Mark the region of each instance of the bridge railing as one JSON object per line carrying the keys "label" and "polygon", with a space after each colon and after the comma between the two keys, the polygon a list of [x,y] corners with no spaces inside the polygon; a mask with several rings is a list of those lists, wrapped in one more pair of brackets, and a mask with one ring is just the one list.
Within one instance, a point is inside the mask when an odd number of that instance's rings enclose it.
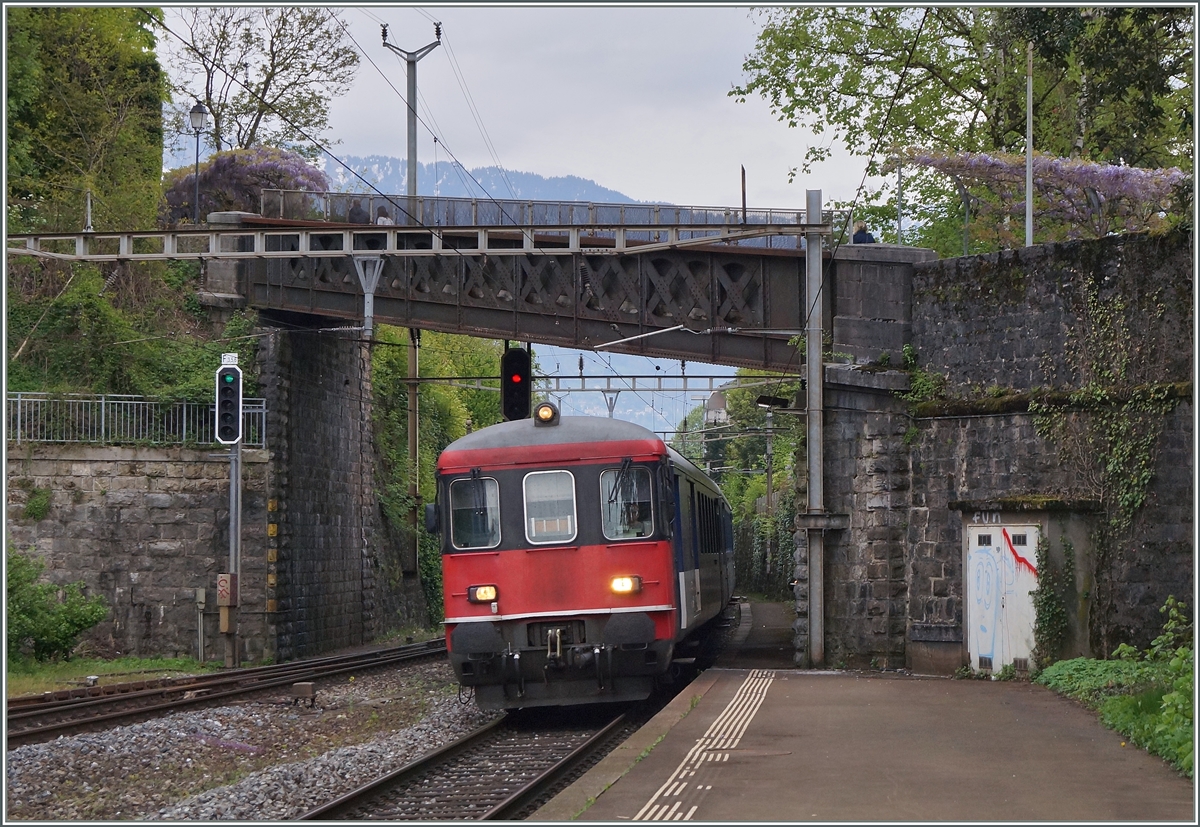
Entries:
{"label": "bridge railing", "polygon": [[[375,223],[381,209],[389,221],[401,226],[470,227],[588,226],[659,225],[664,227],[683,224],[719,226],[742,225],[801,225],[807,223],[806,211],[790,209],[748,209],[660,204],[458,198],[264,189],[261,194],[260,212],[264,217],[297,220],[316,220],[337,223]],[[769,236],[736,241],[739,246],[785,248],[795,249],[798,242],[797,236]],[[632,241],[655,241],[654,231],[630,232],[627,238]],[[843,211],[825,212],[826,221],[839,225],[845,216]],[[357,204],[360,222],[352,222],[350,216]],[[613,237],[613,230],[599,230],[599,237]]]}
{"label": "bridge railing", "polygon": [[[131,395],[90,395],[14,392],[7,395],[7,438],[10,443],[35,442],[114,444],[183,445],[215,445],[215,413],[213,404],[181,401],[158,401]],[[265,447],[266,408],[264,399],[248,398],[243,400],[243,446],[253,448]]]}

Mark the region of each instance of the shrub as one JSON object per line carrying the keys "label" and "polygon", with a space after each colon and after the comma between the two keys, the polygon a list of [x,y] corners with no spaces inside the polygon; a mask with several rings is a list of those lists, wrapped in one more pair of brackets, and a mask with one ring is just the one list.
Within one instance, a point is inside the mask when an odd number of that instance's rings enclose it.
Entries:
{"label": "shrub", "polygon": [[1165,759],[1187,776],[1192,778],[1194,769],[1194,705],[1194,646],[1192,625],[1184,614],[1186,606],[1170,596],[1160,611],[1167,617],[1162,633],[1144,653],[1124,643],[1113,654],[1115,659],[1105,661],[1081,658],[1055,663],[1041,672],[1036,682],[1081,701],[1098,712],[1105,725],[1125,735],[1135,744]]}
{"label": "shrub", "polygon": [[[200,166],[199,214],[202,219],[210,212],[231,210],[259,212],[262,189],[305,190],[319,192],[329,189],[327,177],[298,153],[267,146],[257,146],[247,149],[234,149],[216,153]],[[159,219],[169,226],[191,218],[195,209],[196,176],[193,167],[186,166],[167,173],[165,177],[165,195]]]}
{"label": "shrub", "polygon": [[22,519],[35,522],[44,519],[48,514],[51,501],[51,491],[47,489],[34,487],[30,491],[22,513]]}
{"label": "shrub", "polygon": [[53,584],[37,582],[44,569],[43,564],[10,550],[7,555],[6,590],[7,642],[9,660],[31,655],[38,662],[61,656],[68,658],[81,633],[95,626],[107,615],[108,605],[102,596],[85,596],[83,582],[73,583],[60,588]]}

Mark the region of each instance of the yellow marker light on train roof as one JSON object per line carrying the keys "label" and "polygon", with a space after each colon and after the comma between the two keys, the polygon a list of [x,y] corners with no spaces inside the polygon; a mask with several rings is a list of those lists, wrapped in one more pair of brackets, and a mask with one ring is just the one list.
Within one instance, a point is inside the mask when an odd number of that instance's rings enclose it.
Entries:
{"label": "yellow marker light on train roof", "polygon": [[497,600],[498,590],[495,585],[481,585],[479,586],[473,586],[468,588],[468,601],[474,603],[487,603]]}
{"label": "yellow marker light on train roof", "polygon": [[610,585],[612,592],[619,594],[633,594],[640,593],[642,589],[642,577],[635,575],[630,576],[618,576],[613,578]]}
{"label": "yellow marker light on train roof", "polygon": [[534,411],[533,419],[536,425],[554,425],[558,423],[559,417],[559,412],[554,404],[547,402],[538,404]]}

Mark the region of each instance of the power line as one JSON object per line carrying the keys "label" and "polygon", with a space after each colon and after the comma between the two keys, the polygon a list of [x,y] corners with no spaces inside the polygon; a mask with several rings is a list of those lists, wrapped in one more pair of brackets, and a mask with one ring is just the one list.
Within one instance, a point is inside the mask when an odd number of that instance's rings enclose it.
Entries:
{"label": "power line", "polygon": [[[394,85],[383,71],[371,58],[350,32],[348,28],[343,21],[337,19],[338,24],[340,25],[347,37],[351,40],[362,55],[380,75],[401,101],[408,107],[409,103],[405,97]],[[447,145],[444,138],[440,138],[419,113],[416,113],[418,102],[414,102],[412,106],[417,120],[435,140],[439,141],[448,155],[457,166],[465,170],[465,169],[454,153]],[[471,179],[481,190],[486,198],[496,205],[503,215],[511,221],[512,217],[508,214],[501,203],[496,199],[478,182],[471,178]],[[332,154],[325,150],[330,156],[337,160]],[[357,173],[353,173],[358,177],[365,182]],[[371,188],[377,192],[380,191],[372,186]],[[381,27],[388,24],[380,22]],[[418,90],[418,98],[420,98],[420,93]],[[395,56],[398,63],[399,57]],[[343,164],[348,170],[349,167]],[[426,226],[423,223],[419,226]]]}

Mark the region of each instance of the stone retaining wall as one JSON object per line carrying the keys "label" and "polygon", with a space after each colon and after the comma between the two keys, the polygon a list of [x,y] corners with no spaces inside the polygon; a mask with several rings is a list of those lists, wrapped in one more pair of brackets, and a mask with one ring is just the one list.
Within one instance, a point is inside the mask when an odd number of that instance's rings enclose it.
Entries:
{"label": "stone retaining wall", "polygon": [[[397,627],[426,622],[425,600],[415,573],[402,571],[399,532],[385,531],[378,499],[366,350],[355,335],[331,335],[312,330],[276,330],[259,341],[259,387],[267,407],[266,449],[244,450],[240,605],[237,612],[242,660],[288,660],[364,644]],[[227,449],[144,448],[28,443],[8,446],[8,531],[12,545],[45,561],[51,583],[86,582],[89,592],[104,595],[112,608],[109,618],[87,637],[90,646],[105,653],[196,656],[199,648],[198,590],[205,590],[203,618],[206,656],[222,660],[225,647],[217,632],[216,575],[228,571],[229,462],[213,456]],[[32,490],[48,489],[51,503],[44,518],[34,521],[23,517]]]}
{"label": "stone retaining wall", "polygon": [[[847,516],[849,529],[826,531],[823,585],[826,665],[907,667],[948,674],[967,662],[964,527],[982,510],[992,519],[1036,524],[1049,542],[1050,563],[1061,571],[1068,548],[1076,571],[1061,655],[1105,655],[1121,640],[1145,647],[1162,626],[1158,610],[1168,595],[1189,594],[1193,583],[1192,265],[1190,235],[1164,237],[1124,236],[961,259],[921,262],[887,271],[840,268],[834,339],[850,329],[839,316],[870,318],[896,335],[876,341],[872,359],[899,343],[911,345],[921,371],[942,378],[949,402],[916,406],[897,397],[907,388],[907,374],[870,365],[826,367],[825,496],[827,513]],[[1129,531],[1104,551],[1104,512],[1092,467],[1040,430],[1028,404],[1034,390],[1068,392],[1086,382],[1120,384],[1126,392],[1142,384],[1171,385],[1173,398],[1147,419],[1159,430],[1147,498]],[[810,596],[806,534],[796,532],[796,663],[807,666]],[[1113,411],[1101,405],[1100,412],[1075,411],[1072,429],[1086,432],[1090,418]],[[798,503],[805,501],[804,450],[796,458]],[[869,292],[857,282],[873,278]]]}
{"label": "stone retaining wall", "polygon": [[[108,618],[85,638],[90,648],[99,653],[147,656],[198,656],[199,643],[198,590],[204,590],[203,628],[206,656],[220,660],[225,654],[218,630],[216,575],[229,570],[229,462],[207,450],[92,446],[81,444],[26,443],[8,446],[7,530],[11,549],[31,553],[45,563],[48,581],[61,584],[83,580],[89,594],[103,595],[111,608]],[[243,455],[242,564],[240,622],[241,658],[254,661],[275,656],[273,623],[265,610],[265,567],[267,455],[263,450],[244,450]],[[35,521],[25,517],[25,506],[34,489],[49,490],[50,504],[45,516]]]}

